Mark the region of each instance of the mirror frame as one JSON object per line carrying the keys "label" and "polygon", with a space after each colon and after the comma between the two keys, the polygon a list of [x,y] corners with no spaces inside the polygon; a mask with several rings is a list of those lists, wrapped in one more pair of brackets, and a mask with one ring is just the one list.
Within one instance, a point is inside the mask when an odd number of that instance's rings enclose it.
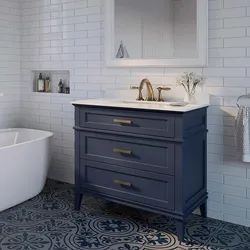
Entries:
{"label": "mirror frame", "polygon": [[197,0],[197,33],[198,57],[194,58],[180,58],[158,59],[118,59],[114,58],[115,30],[115,23],[114,25],[115,17],[115,0],[105,0],[105,52],[106,66],[111,67],[203,67],[207,65],[208,55],[208,0]]}

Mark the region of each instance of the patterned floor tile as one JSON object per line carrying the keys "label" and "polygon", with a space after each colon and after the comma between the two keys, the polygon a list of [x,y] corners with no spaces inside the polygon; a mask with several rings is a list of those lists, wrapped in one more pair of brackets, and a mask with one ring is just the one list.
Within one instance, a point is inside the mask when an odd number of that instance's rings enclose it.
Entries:
{"label": "patterned floor tile", "polygon": [[211,250],[217,249],[226,250],[231,250],[229,249],[238,250],[250,250],[250,228],[245,227],[229,223],[223,223],[217,230],[207,243],[208,249]]}
{"label": "patterned floor tile", "polygon": [[250,229],[248,228],[211,219],[205,219],[198,216],[191,216],[188,221],[186,231],[187,243],[180,243],[176,236],[176,232],[175,221],[170,218],[131,208],[91,197],[84,197],[82,204],[82,208],[80,212],[74,211],[74,189],[72,185],[62,183],[56,181],[48,180],[46,186],[41,194],[28,201],[10,209],[0,213],[0,250],[81,250],[85,249],[104,250],[220,250],[225,249],[246,250],[250,250]]}

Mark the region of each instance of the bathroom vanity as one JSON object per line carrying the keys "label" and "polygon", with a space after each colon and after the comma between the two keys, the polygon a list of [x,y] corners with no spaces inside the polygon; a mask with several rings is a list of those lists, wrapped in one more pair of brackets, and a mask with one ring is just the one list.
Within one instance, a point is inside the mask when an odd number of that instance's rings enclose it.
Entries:
{"label": "bathroom vanity", "polygon": [[114,100],[86,100],[73,102],[75,109],[75,174],[76,196],[76,209],[80,210],[82,194],[94,195],[115,202],[175,218],[177,229],[177,234],[180,241],[184,241],[185,223],[188,217],[196,208],[200,207],[202,216],[206,216],[206,210],[207,190],[206,186],[207,178],[207,105],[188,105],[184,107],[172,107],[164,103],[155,104]]}

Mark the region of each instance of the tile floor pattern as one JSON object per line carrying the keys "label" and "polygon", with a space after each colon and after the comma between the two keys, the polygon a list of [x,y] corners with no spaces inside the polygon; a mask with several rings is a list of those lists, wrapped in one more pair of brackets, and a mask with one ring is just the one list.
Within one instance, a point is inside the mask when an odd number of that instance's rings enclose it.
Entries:
{"label": "tile floor pattern", "polygon": [[0,213],[0,250],[67,250],[84,249],[107,250],[159,250],[174,249],[181,250],[185,249],[196,250],[200,249],[207,250],[224,249],[228,250],[232,249],[237,250],[250,250],[250,228],[240,226],[211,219],[204,219],[198,216],[192,216],[188,221],[186,232],[186,236],[189,240],[189,243],[179,243],[175,235],[175,224],[172,219],[120,205],[89,197],[84,197],[81,211],[77,213],[74,209],[74,190],[72,185],[62,183],[50,180],[48,180],[45,189],[41,194],[30,200],[6,211]]}

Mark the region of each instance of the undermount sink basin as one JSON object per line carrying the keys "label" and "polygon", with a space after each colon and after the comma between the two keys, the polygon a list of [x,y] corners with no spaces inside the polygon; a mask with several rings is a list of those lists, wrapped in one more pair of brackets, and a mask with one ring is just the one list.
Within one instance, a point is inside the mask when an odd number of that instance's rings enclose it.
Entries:
{"label": "undermount sink basin", "polygon": [[168,104],[164,102],[148,101],[140,101],[134,100],[136,101],[132,100],[122,100],[123,103],[134,104],[150,104],[155,105],[153,104],[162,105],[164,104],[164,105]]}
{"label": "undermount sink basin", "polygon": [[181,107],[189,105],[187,104],[189,103],[181,102],[164,102],[148,101],[142,101],[126,100],[122,100],[122,103],[133,104],[145,105],[160,106],[181,106]]}

